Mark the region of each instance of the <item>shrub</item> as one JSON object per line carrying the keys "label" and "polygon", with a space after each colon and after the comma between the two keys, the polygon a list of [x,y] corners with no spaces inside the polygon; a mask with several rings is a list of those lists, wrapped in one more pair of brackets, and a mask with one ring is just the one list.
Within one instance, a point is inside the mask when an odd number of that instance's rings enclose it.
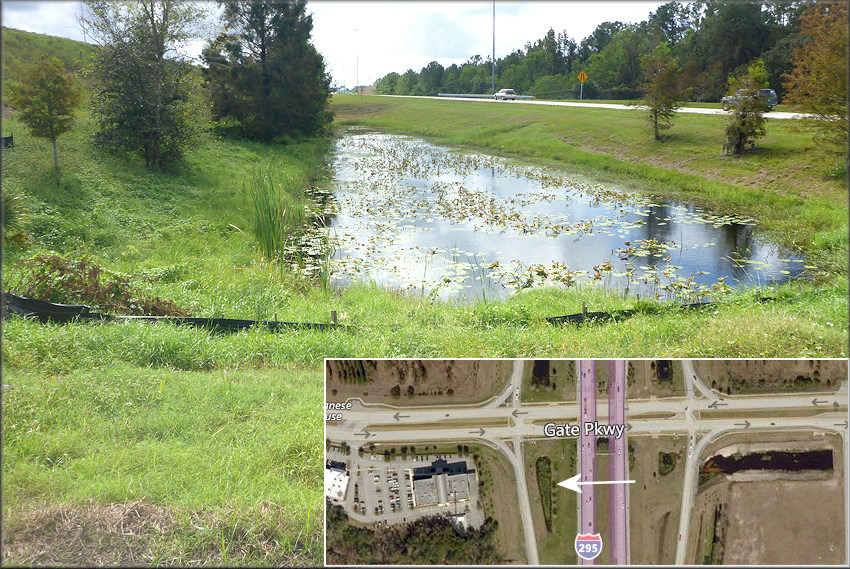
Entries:
{"label": "shrub", "polygon": [[135,315],[186,316],[185,312],[172,301],[154,297],[135,295],[128,277],[100,268],[88,258],[75,259],[50,252],[35,255],[20,261],[18,268],[8,279],[10,292],[44,301],[58,303],[78,303],[98,307],[110,312],[121,312]]}

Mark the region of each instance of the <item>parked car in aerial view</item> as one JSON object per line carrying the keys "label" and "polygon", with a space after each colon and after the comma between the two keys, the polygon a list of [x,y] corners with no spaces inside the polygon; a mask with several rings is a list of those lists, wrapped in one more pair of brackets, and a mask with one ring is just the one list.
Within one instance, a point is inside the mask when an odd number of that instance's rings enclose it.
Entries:
{"label": "parked car in aerial view", "polygon": [[[775,90],[771,89],[761,89],[755,92],[755,98],[765,106],[768,111],[777,104],[777,96]],[[721,102],[723,110],[727,111],[734,106],[743,98],[748,98],[754,96],[748,94],[746,89],[738,89],[734,95],[726,96],[722,97]]]}
{"label": "parked car in aerial view", "polygon": [[494,94],[494,100],[506,100],[510,99],[512,100],[516,100],[517,96],[513,89],[502,89]]}

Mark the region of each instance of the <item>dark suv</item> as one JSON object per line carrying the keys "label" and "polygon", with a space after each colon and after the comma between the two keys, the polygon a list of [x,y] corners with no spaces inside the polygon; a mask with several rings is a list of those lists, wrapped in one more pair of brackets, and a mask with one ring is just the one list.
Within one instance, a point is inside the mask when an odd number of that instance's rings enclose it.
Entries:
{"label": "dark suv", "polygon": [[[772,89],[760,89],[755,94],[755,98],[765,106],[768,111],[777,104],[777,97],[776,92]],[[738,102],[744,98],[748,98],[753,97],[744,89],[739,89],[734,95],[726,96],[721,99],[722,107],[724,111],[726,111],[735,106]]]}

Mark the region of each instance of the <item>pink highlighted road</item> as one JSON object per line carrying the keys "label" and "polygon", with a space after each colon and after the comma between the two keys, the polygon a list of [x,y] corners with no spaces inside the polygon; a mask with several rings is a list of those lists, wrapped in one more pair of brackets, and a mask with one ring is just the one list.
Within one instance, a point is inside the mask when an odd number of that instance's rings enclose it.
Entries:
{"label": "pink highlighted road", "polygon": [[[612,565],[623,565],[628,563],[627,500],[627,484],[610,484],[610,561]],[[609,425],[625,425],[626,367],[626,360],[610,360],[609,364],[608,421]],[[609,439],[609,481],[626,480],[627,450],[626,431],[624,428],[621,438],[611,435]]]}
{"label": "pink highlighted road", "polygon": [[[596,390],[595,361],[581,360],[580,365],[581,424],[596,422]],[[585,434],[585,429],[581,428],[579,439],[580,447],[581,482],[591,482],[595,480],[595,469],[596,437],[594,433]],[[596,494],[595,485],[583,485],[581,495],[581,511],[580,534],[596,534],[595,501]],[[581,559],[583,565],[593,565],[596,561]]]}

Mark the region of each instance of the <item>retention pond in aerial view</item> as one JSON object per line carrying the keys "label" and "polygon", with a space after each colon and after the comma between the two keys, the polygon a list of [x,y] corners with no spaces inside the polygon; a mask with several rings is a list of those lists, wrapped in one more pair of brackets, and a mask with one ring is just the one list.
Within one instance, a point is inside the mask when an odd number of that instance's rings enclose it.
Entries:
{"label": "retention pond in aerial view", "polygon": [[696,300],[734,287],[770,284],[797,276],[807,268],[804,261],[759,238],[752,219],[713,215],[695,206],[592,183],[582,178],[487,155],[464,153],[443,148],[412,137],[350,129],[337,141],[327,191],[327,230],[335,251],[331,262],[332,283],[343,286],[357,279],[372,280],[385,287],[408,290],[444,299],[502,298],[517,290],[543,286],[603,286],[620,293],[655,298]]}

